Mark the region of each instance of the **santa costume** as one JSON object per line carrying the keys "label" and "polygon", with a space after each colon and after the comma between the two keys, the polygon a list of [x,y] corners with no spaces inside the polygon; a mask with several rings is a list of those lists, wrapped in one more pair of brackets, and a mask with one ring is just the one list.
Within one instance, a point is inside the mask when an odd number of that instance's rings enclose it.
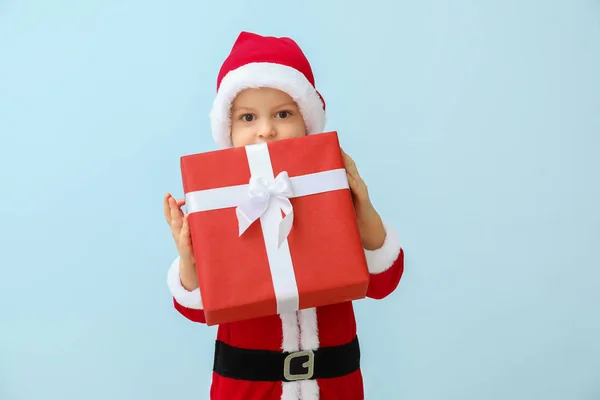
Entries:
{"label": "santa costume", "polygon": [[[255,319],[218,325],[212,384],[209,395],[212,400],[364,400],[363,382],[360,367],[360,354],[352,301]],[[303,117],[309,135],[323,132],[325,124],[325,103],[315,87],[315,81],[310,64],[298,45],[290,38],[266,37],[244,31],[239,36],[218,75],[216,97],[210,114],[213,137],[221,148],[231,147],[230,130],[230,106],[237,94],[246,88],[268,87],[284,91],[295,100]],[[386,236],[383,246],[374,251],[365,250],[370,278],[367,297],[380,300],[393,292],[398,285],[403,273],[404,254],[395,231],[385,224]],[[200,323],[206,323],[199,289],[188,291],[181,284],[179,272],[179,258],[176,258],[169,269],[167,281],[176,309],[189,320]]]}

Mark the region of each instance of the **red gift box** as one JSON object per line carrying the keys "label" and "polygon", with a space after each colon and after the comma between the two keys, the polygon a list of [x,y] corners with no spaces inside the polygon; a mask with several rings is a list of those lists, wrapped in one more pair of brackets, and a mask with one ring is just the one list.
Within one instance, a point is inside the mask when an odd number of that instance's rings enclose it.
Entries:
{"label": "red gift box", "polygon": [[329,132],[309,136],[185,156],[181,157],[181,171],[200,290],[207,324],[214,325],[365,298],[369,279],[365,255],[359,233],[337,133]]}

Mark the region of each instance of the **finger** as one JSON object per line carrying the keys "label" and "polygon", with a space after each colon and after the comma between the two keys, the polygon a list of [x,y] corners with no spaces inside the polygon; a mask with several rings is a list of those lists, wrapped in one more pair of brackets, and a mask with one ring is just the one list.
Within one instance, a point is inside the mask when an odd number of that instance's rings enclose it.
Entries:
{"label": "finger", "polygon": [[182,218],[183,216],[181,210],[177,206],[175,201],[172,197],[169,199],[170,207],[171,223],[171,227],[173,234],[178,236],[181,230],[182,222]]}
{"label": "finger", "polygon": [[191,246],[191,239],[189,225],[188,218],[188,214],[185,214],[183,218],[182,228],[180,234],[180,243],[183,247],[188,248],[192,247]]}
{"label": "finger", "polygon": [[183,207],[181,206],[185,205],[185,198],[181,198],[183,199],[178,199],[177,198],[176,203],[178,207]]}
{"label": "finger", "polygon": [[342,151],[344,161],[348,166],[352,166],[354,165],[354,161],[353,160],[347,153]]}
{"label": "finger", "polygon": [[183,215],[183,213],[179,207],[178,207],[174,198],[170,199],[171,216],[172,222],[174,221],[180,223],[182,223]]}
{"label": "finger", "polygon": [[342,152],[342,155],[345,169],[348,170],[350,166],[350,158],[346,153]]}
{"label": "finger", "polygon": [[357,183],[357,182],[355,178],[352,174],[348,173],[347,172],[347,177],[350,189],[352,193],[356,194],[357,188],[358,190]]}
{"label": "finger", "polygon": [[349,157],[351,169],[354,174],[359,175],[357,166],[353,159]]}
{"label": "finger", "polygon": [[179,239],[178,250],[181,256],[188,258],[192,260],[194,259],[193,249],[190,231],[188,215],[186,213],[183,219],[183,224]]}
{"label": "finger", "polygon": [[347,172],[348,181],[352,194],[358,198],[363,200],[368,197],[368,190],[366,184],[360,175]]}
{"label": "finger", "polygon": [[345,158],[346,168],[349,173],[355,176],[359,176],[358,171],[356,165],[352,158],[348,155],[346,154]]}
{"label": "finger", "polygon": [[341,153],[342,151],[342,157],[345,165],[346,164],[348,163],[350,157],[349,157],[347,153],[345,153],[342,149]]}
{"label": "finger", "polygon": [[168,193],[164,196],[163,203],[163,209],[165,217],[166,222],[170,225],[171,219],[170,209],[169,198],[172,196]]}

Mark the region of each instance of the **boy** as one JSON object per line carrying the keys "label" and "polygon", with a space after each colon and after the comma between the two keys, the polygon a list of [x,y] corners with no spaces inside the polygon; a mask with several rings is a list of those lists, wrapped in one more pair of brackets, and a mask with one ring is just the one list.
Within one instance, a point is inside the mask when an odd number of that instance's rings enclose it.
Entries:
{"label": "boy", "polygon": [[[364,400],[364,394],[354,313],[352,302],[333,305],[233,323],[219,325],[216,344],[210,399],[217,400]],[[265,37],[242,31],[220,71],[217,82],[217,94],[210,114],[213,137],[221,149],[321,133],[325,124],[325,103],[315,88],[311,66],[301,50],[294,41],[288,38]],[[395,290],[403,273],[404,255],[395,232],[384,224],[370,201],[367,189],[350,157],[344,153],[344,160],[357,218],[361,238],[366,253],[370,279],[367,297],[381,300]],[[180,208],[184,203],[167,194],[164,199],[164,212],[179,253],[169,270],[167,279],[176,310],[191,321],[205,323],[187,219]]]}

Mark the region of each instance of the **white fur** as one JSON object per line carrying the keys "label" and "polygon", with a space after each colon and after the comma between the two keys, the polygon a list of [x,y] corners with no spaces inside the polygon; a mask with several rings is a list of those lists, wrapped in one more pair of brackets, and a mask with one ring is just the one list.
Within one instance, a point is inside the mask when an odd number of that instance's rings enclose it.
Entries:
{"label": "white fur", "polygon": [[282,351],[287,352],[293,352],[299,350],[300,342],[300,334],[298,324],[297,316],[296,312],[287,312],[280,314],[280,316],[282,323],[282,332],[283,334],[281,347]]}
{"label": "white fur", "polygon": [[315,350],[319,348],[319,341],[316,308],[309,308],[311,309],[300,310],[298,314],[299,314],[300,326],[300,341],[302,350]]}
{"label": "white fur", "polygon": [[319,348],[319,342],[317,321],[316,308],[301,310],[297,312],[286,312],[279,315],[282,322],[282,331],[283,335],[281,349],[286,352],[290,352],[302,350],[315,350]]}
{"label": "white fur", "polygon": [[172,295],[178,303],[185,307],[193,309],[202,309],[203,307],[199,288],[192,291],[188,291],[182,286],[180,278],[180,264],[179,266],[180,257],[177,257],[172,263],[167,275],[167,284]]}
{"label": "white fur", "polygon": [[319,400],[320,389],[316,380],[305,380],[307,381],[285,382],[282,383],[282,393],[281,400]]}
{"label": "white fur", "polygon": [[371,274],[376,274],[384,272],[391,267],[398,257],[401,249],[399,236],[396,231],[389,226],[384,225],[386,232],[386,237],[381,248],[374,250],[365,250],[368,269]]}
{"label": "white fur", "polygon": [[300,385],[301,400],[318,400],[320,396],[319,397],[320,390],[318,384],[316,380],[308,380],[304,381],[299,381]]}
{"label": "white fur", "polygon": [[222,80],[217,94],[214,100],[210,115],[213,138],[221,148],[232,148],[230,133],[231,127],[231,105],[236,96],[242,91],[249,88],[255,88],[266,87],[280,90],[288,94],[297,104],[303,116],[307,130],[309,134],[320,133],[325,129],[326,115],[322,101],[315,89],[302,73],[291,67],[274,63],[261,62],[247,64],[228,73]]}
{"label": "white fur", "polygon": [[282,382],[282,393],[281,400],[305,400],[302,398],[300,398],[300,383],[297,381],[293,382]]}
{"label": "white fur", "polygon": [[[288,312],[280,314],[282,322],[283,339],[282,340],[282,350],[289,352],[303,350],[318,350],[319,344],[316,309],[311,307],[311,309],[301,310],[297,312]],[[314,381],[286,382],[281,383],[283,392],[281,400],[318,400],[319,396],[319,391],[318,382]]]}

